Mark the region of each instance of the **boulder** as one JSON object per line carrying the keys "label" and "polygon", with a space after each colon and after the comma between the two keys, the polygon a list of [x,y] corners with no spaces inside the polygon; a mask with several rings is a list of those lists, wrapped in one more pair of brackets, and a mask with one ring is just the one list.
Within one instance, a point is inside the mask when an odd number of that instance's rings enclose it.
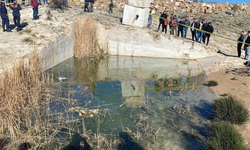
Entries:
{"label": "boulder", "polygon": [[206,9],[205,13],[208,14],[212,14],[213,13],[212,9]]}

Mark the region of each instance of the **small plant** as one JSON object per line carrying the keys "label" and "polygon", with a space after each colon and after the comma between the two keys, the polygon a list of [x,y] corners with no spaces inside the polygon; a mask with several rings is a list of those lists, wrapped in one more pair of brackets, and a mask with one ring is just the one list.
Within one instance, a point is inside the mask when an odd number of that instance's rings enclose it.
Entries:
{"label": "small plant", "polygon": [[202,139],[202,136],[198,130],[193,130],[189,133],[192,138]]}
{"label": "small plant", "polygon": [[238,78],[236,77],[234,77],[230,80],[234,80],[238,81]]}
{"label": "small plant", "polygon": [[208,86],[217,86],[218,84],[218,82],[213,80],[209,80],[211,81],[208,81]]}
{"label": "small plant", "polygon": [[229,123],[211,123],[210,126],[210,130],[209,132],[210,136],[206,144],[208,150],[248,150],[248,149],[244,144],[244,142],[241,136],[237,131],[234,126]]}
{"label": "small plant", "polygon": [[27,30],[23,30],[23,32],[27,33],[31,33],[33,31],[29,29],[25,29]]}
{"label": "small plant", "polygon": [[34,41],[29,37],[24,38],[22,41],[28,43],[32,43]]}
{"label": "small plant", "polygon": [[212,105],[214,112],[212,116],[212,118],[216,121],[227,121],[234,124],[242,124],[246,122],[249,118],[249,113],[247,109],[239,102],[233,97],[231,96],[227,96],[229,97],[219,99],[215,102]]}

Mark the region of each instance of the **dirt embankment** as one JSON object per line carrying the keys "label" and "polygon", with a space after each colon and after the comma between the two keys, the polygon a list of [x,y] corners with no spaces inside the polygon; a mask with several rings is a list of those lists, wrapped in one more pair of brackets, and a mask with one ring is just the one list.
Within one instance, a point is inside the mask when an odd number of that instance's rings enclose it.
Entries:
{"label": "dirt embankment", "polygon": [[[213,92],[218,96],[216,97],[221,97],[224,93],[229,94],[236,97],[249,111],[250,109],[250,76],[247,75],[246,70],[244,64],[243,66],[243,63],[241,68],[227,69],[220,70],[220,71],[209,74],[208,79],[209,80],[214,80],[218,82],[218,86],[214,87],[211,88]],[[249,120],[246,124],[239,126],[237,126],[238,131],[241,133],[247,145],[250,146],[250,122]],[[237,80],[232,80],[234,78]]]}

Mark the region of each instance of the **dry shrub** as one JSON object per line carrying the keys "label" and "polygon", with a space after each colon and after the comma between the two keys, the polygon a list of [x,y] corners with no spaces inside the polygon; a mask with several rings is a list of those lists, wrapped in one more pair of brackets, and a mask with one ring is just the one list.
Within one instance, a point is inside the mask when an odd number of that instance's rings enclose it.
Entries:
{"label": "dry shrub", "polygon": [[75,48],[75,57],[90,57],[95,56],[100,54],[101,50],[98,43],[98,28],[96,23],[93,19],[88,16],[84,16],[83,18],[79,19],[76,23],[74,27]]}
{"label": "dry shrub", "polygon": [[18,62],[16,60],[14,66],[11,70],[4,71],[0,78],[0,121],[1,119],[0,125],[1,139],[10,139],[9,143],[5,147],[4,149],[17,149],[21,147],[26,144],[26,147],[40,148],[47,147],[50,143],[54,146],[59,146],[52,143],[60,143],[60,139],[56,137],[64,126],[65,119],[59,113],[56,117],[48,115],[49,109],[47,104],[51,98],[51,92],[47,87],[48,81],[45,73],[43,70],[43,65],[42,60],[39,56],[35,50],[27,63],[24,59]]}

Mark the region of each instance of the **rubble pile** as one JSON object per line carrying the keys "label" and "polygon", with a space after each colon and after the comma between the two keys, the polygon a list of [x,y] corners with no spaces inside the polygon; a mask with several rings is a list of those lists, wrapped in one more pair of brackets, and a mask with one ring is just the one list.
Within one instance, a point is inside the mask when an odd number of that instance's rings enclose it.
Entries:
{"label": "rubble pile", "polygon": [[[151,13],[162,12],[165,10],[172,13],[181,12],[201,13],[210,14],[214,13],[223,12],[231,10],[236,11],[245,11],[249,10],[250,12],[250,6],[245,3],[241,4],[230,4],[227,2],[223,4],[224,3],[210,3],[196,2],[184,0],[175,0],[177,1],[169,0],[164,1],[160,0],[154,0],[152,3],[151,1],[150,8],[154,11]],[[109,6],[110,0],[97,0],[93,3],[95,4],[94,8],[97,9],[101,9],[110,7]],[[114,6],[119,9],[124,9],[125,4],[128,4],[128,0],[113,0]],[[70,3],[78,5],[83,5],[84,0],[74,0]]]}

